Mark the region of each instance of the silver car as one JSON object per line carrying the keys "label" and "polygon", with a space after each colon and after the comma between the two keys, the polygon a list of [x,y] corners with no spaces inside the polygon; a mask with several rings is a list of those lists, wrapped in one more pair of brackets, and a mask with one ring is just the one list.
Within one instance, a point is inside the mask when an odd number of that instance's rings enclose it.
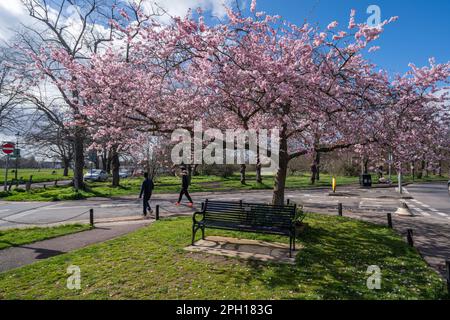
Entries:
{"label": "silver car", "polygon": [[119,173],[119,177],[122,178],[126,178],[130,177],[130,172],[127,170],[120,170]]}
{"label": "silver car", "polygon": [[95,170],[89,170],[84,176],[84,180],[87,181],[107,181],[108,179],[108,175],[106,171],[97,169],[93,169]]}

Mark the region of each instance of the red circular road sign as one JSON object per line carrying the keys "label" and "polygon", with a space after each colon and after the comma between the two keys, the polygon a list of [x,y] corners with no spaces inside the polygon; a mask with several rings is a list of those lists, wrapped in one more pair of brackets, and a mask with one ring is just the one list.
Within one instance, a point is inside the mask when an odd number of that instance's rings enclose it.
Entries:
{"label": "red circular road sign", "polygon": [[7,154],[8,155],[13,153],[15,148],[15,145],[11,143],[6,143],[2,145],[2,149],[3,153]]}

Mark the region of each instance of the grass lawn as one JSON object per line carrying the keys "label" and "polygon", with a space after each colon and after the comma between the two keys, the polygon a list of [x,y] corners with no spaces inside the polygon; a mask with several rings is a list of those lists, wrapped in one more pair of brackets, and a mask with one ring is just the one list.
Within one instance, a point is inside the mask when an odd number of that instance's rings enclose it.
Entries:
{"label": "grass lawn", "polygon": [[[426,265],[415,249],[408,247],[403,239],[387,228],[345,218],[308,214],[305,220],[309,226],[299,240],[303,247],[296,259],[296,265],[284,265],[273,263],[260,263],[184,251],[183,247],[190,243],[191,231],[191,218],[180,218],[163,220],[123,237],[58,256],[24,267],[0,274],[0,299],[441,299],[446,298],[444,281]],[[289,239],[281,237],[212,230],[207,230],[207,235],[219,235],[284,242]],[[367,278],[366,271],[369,265],[379,265],[382,273],[381,290],[369,290],[366,285]],[[71,265],[79,266],[81,271],[81,291],[66,289],[67,268]]]}
{"label": "grass lawn", "polygon": [[18,246],[61,236],[91,229],[89,225],[75,224],[67,224],[69,225],[64,225],[52,227],[42,227],[44,228],[37,227],[22,229],[14,229],[0,230],[0,250],[14,246]]}
{"label": "grass lawn", "polygon": [[[69,170],[69,176],[64,178],[63,173],[63,169],[20,169],[19,167],[18,172],[18,176],[17,174],[18,179],[23,178],[24,182],[28,181],[31,175],[33,176],[32,181],[36,183],[41,182],[52,182],[56,180],[68,180],[72,179],[73,175],[72,170]],[[13,172],[14,168],[10,168],[8,171],[8,181],[14,179],[15,173]],[[0,171],[2,173],[0,176],[0,184],[4,184],[4,168],[1,168]]]}
{"label": "grass lawn", "polygon": [[[22,189],[14,189],[10,192],[4,192],[0,191],[0,199],[12,201],[45,201],[74,200],[85,199],[91,197],[109,197],[129,195],[139,195],[142,178],[131,178],[127,179],[122,179],[120,187],[116,188],[112,188],[110,182],[98,182],[88,183],[88,190],[77,192],[71,187],[63,186],[32,189],[29,193]],[[257,184],[254,172],[247,175],[247,184],[243,186],[240,182],[240,176],[237,174],[227,178],[216,176],[198,176],[192,177],[190,192],[226,191],[273,189],[273,176],[264,176],[262,184]],[[156,179],[154,193],[178,193],[180,189],[180,178],[171,176],[163,176]],[[313,186],[310,183],[310,175],[307,173],[287,177],[287,188],[309,188]],[[337,176],[337,186],[340,186],[359,183],[359,178],[355,177]],[[332,176],[328,174],[322,174],[320,179],[313,187],[331,187]],[[435,181],[441,181],[446,179],[438,176],[429,176],[416,182]],[[405,182],[412,181],[411,177],[405,176]]]}

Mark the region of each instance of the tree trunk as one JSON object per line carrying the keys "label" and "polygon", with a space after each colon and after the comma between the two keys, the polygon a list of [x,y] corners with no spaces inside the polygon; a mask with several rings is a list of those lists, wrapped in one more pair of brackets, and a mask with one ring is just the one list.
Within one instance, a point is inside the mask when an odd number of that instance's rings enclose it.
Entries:
{"label": "tree trunk", "polygon": [[313,164],[311,167],[311,184],[314,185],[316,181],[320,181],[320,152],[315,152],[314,158],[313,160]]}
{"label": "tree trunk", "polygon": [[421,166],[417,173],[417,177],[418,179],[422,179],[423,178],[423,174],[425,169],[425,162],[423,159],[421,162]]}
{"label": "tree trunk", "polygon": [[106,165],[106,170],[108,174],[111,174],[112,160],[112,152],[111,149],[108,153],[108,155]]}
{"label": "tree trunk", "polygon": [[96,170],[100,169],[100,163],[98,153],[96,150],[95,165],[95,169],[98,169]]}
{"label": "tree trunk", "polygon": [[108,171],[107,169],[107,165],[108,157],[107,152],[108,151],[104,150],[101,156],[102,160],[102,169],[107,172]]}
{"label": "tree trunk", "polygon": [[275,205],[284,205],[285,189],[289,159],[287,144],[286,130],[286,125],[284,125],[282,131],[280,135],[280,148],[279,163],[279,167],[277,173],[275,177],[274,185],[273,198],[272,203]]}
{"label": "tree trunk", "polygon": [[364,161],[364,174],[368,174],[368,167],[369,161],[370,160],[366,159]]}
{"label": "tree trunk", "polygon": [[316,174],[316,180],[319,181],[320,181],[320,168],[321,156],[320,152],[317,152],[316,155],[316,164],[317,168],[315,169],[317,169]]}
{"label": "tree trunk", "polygon": [[63,167],[63,176],[66,177],[68,176],[69,172],[70,164],[70,160],[68,158],[64,158],[62,159]]}
{"label": "tree trunk", "polygon": [[258,184],[262,184],[262,176],[261,172],[262,166],[260,158],[259,140],[258,138],[257,151],[257,155],[256,172],[256,183]]}
{"label": "tree trunk", "polygon": [[85,187],[83,178],[84,162],[84,136],[82,131],[78,127],[75,131],[74,140],[74,174],[73,181],[75,190],[83,190]]}
{"label": "tree trunk", "polygon": [[245,185],[246,183],[246,166],[245,164],[241,164],[240,175],[240,181],[242,185]]}
{"label": "tree trunk", "polygon": [[194,164],[193,166],[192,164],[192,176],[197,176],[199,175],[198,170],[198,166],[199,166],[198,164]]}
{"label": "tree trunk", "polygon": [[115,187],[119,187],[120,183],[120,175],[119,177],[120,164],[119,155],[116,148],[112,148],[111,164],[112,170],[112,186]]}

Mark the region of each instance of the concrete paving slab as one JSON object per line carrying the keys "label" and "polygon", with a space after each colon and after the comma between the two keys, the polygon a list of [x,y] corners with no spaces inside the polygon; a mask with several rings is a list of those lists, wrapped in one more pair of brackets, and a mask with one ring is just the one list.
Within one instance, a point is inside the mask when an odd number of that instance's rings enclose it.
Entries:
{"label": "concrete paving slab", "polygon": [[205,238],[205,240],[200,240],[194,243],[194,246],[189,246],[183,249],[190,252],[198,252],[248,260],[253,260],[265,262],[271,262],[289,264],[295,264],[295,258],[302,246],[297,245],[297,250],[292,252],[292,258],[289,257],[289,245],[285,244],[268,242],[255,240],[239,239],[226,237],[210,236]]}

